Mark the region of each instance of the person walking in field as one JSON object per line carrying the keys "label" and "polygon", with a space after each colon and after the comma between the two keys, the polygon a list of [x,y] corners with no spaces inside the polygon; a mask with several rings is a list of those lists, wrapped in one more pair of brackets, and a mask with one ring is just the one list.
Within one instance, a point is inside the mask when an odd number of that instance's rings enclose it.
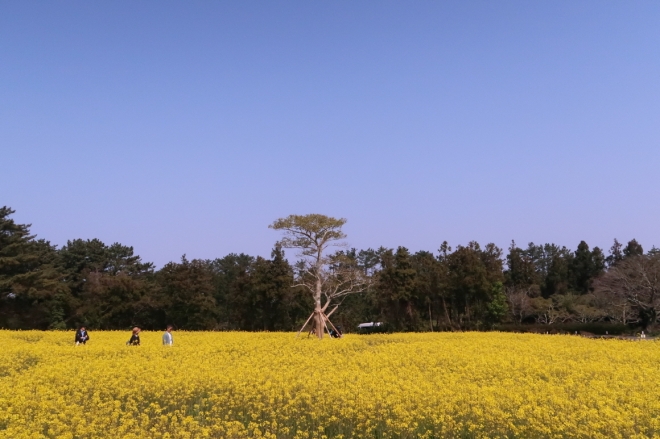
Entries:
{"label": "person walking in field", "polygon": [[172,332],[171,332],[173,328],[172,325],[168,325],[166,329],[166,331],[163,335],[162,340],[164,346],[173,346],[173,337]]}
{"label": "person walking in field", "polygon": [[77,347],[80,343],[84,345],[89,340],[89,336],[84,326],[82,326],[76,331],[75,338],[75,344]]}
{"label": "person walking in field", "polygon": [[132,335],[128,342],[126,344],[129,346],[139,346],[140,344],[140,339],[139,335],[140,331],[141,331],[139,327],[134,327],[132,331]]}

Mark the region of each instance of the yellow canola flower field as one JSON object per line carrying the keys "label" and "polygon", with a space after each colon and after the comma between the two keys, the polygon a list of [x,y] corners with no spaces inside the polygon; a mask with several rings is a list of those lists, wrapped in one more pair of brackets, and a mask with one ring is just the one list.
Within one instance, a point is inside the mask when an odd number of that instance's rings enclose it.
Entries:
{"label": "yellow canola flower field", "polygon": [[94,331],[87,346],[73,347],[73,332],[0,331],[0,438],[440,438],[637,438],[660,437],[660,344],[653,341],[590,340],[573,336],[491,333],[448,333],[347,336],[342,339],[317,340],[286,333],[208,333],[175,332],[173,348],[161,346],[161,333],[142,333],[142,347],[126,347],[128,333]]}

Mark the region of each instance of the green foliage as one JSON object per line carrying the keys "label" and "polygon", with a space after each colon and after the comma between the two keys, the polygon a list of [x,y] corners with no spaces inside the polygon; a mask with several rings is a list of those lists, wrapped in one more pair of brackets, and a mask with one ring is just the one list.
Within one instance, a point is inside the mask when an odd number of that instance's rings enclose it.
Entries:
{"label": "green foliage", "polygon": [[478,327],[486,314],[486,305],[491,299],[492,290],[494,283],[503,281],[501,250],[492,244],[488,244],[483,250],[478,243],[473,241],[466,246],[458,246],[454,252],[448,255],[446,263],[449,273],[449,287],[452,299],[452,312],[455,316],[454,320],[459,326]]}
{"label": "green foliage", "polygon": [[284,330],[289,330],[294,327],[297,319],[302,317],[312,304],[305,306],[297,299],[301,294],[291,287],[293,283],[293,270],[286,259],[282,248],[278,244],[271,253],[272,260],[268,260],[261,258],[257,258],[254,271],[254,296],[251,309],[256,312],[252,320],[255,326],[255,331],[260,329],[269,331]]}
{"label": "green foliage", "polygon": [[504,320],[508,312],[508,305],[506,297],[503,290],[503,284],[500,282],[494,282],[492,289],[492,299],[487,305],[487,316],[488,322],[492,325],[500,322]]}
{"label": "green foliage", "polygon": [[506,256],[507,264],[507,269],[505,272],[506,281],[508,285],[519,287],[527,287],[533,285],[538,285],[541,283],[540,276],[534,257],[533,251],[526,251],[517,247],[513,240],[510,246],[508,255]]}
{"label": "green foliage", "polygon": [[0,209],[0,325],[12,328],[44,328],[50,325],[62,326],[64,311],[59,309],[64,307],[68,297],[68,286],[61,282],[61,274],[57,268],[58,255],[55,248],[47,241],[37,240],[29,232],[29,225],[16,224],[9,216],[15,212],[6,206]]}
{"label": "green foliage", "polygon": [[167,263],[156,275],[159,286],[159,306],[164,312],[164,316],[167,324],[172,324],[179,328],[191,330],[200,329],[215,329],[217,322],[217,311],[213,285],[213,272],[208,262],[200,260],[188,261],[184,255],[179,263]]}
{"label": "green foliage", "polygon": [[625,248],[623,249],[623,253],[624,257],[628,257],[637,256],[643,255],[644,253],[642,245],[638,243],[635,239],[631,239],[633,240],[629,241]]}
{"label": "green foliage", "polygon": [[125,328],[137,325],[143,326],[149,301],[153,300],[153,285],[150,281],[153,275],[153,264],[143,263],[140,257],[134,254],[133,248],[116,243],[109,246],[97,239],[87,240],[76,239],[68,242],[59,252],[60,266],[65,282],[69,287],[73,298],[75,311],[71,317],[71,323],[77,326],[82,324],[98,328],[108,329],[120,327]]}
{"label": "green foliage", "polygon": [[596,277],[605,269],[605,258],[603,252],[597,246],[591,252],[588,245],[585,241],[581,241],[573,257],[570,262],[570,285],[572,290],[581,294],[586,294],[591,288],[591,282]]}
{"label": "green foliage", "polygon": [[621,261],[624,257],[622,249],[622,244],[616,239],[614,239],[614,243],[610,249],[610,253],[605,260],[608,267],[612,266]]}
{"label": "green foliage", "polygon": [[[324,254],[325,249],[345,237],[341,229],[347,220],[318,215],[294,215],[275,221],[270,227],[284,232],[284,238],[273,248],[270,259],[234,253],[214,260],[182,259],[155,270],[152,264],[141,260],[131,247],[116,243],[108,245],[97,239],[73,239],[60,249],[30,234],[30,226],[13,222],[13,210],[5,206],[0,209],[0,327],[11,328],[67,329],[82,325],[95,329],[161,328],[170,323],[181,329],[221,329],[260,331],[297,331],[315,304],[306,286],[292,286],[301,280],[298,270],[301,266],[312,279],[315,273],[308,261],[320,261],[320,280],[342,281],[347,273],[359,273],[362,279],[371,279],[363,294],[340,296],[335,303],[341,305],[331,319],[349,332],[362,322],[383,321],[390,330],[409,331],[502,328],[513,322],[539,325],[549,328],[572,324],[637,325],[652,327],[657,323],[660,306],[655,280],[641,286],[633,284],[640,279],[654,279],[660,265],[659,253],[655,247],[645,255],[641,245],[633,239],[625,247],[615,240],[607,258],[601,250],[581,240],[575,251],[551,243],[520,248],[512,242],[505,257],[495,244],[480,245],[474,241],[453,249],[444,241],[437,253],[422,251],[412,254],[405,247],[342,251]],[[286,260],[284,247],[297,247],[308,264]],[[613,283],[609,293],[603,294],[604,281]],[[628,296],[616,295],[625,288]]]}
{"label": "green foliage", "polygon": [[399,247],[395,253],[390,250],[385,251],[381,256],[381,270],[379,274],[376,289],[380,306],[386,319],[393,322],[393,327],[398,330],[412,330],[416,329],[418,317],[415,304],[418,299],[416,285],[416,271],[413,267],[409,251],[403,247]]}
{"label": "green foliage", "polygon": [[346,219],[338,219],[319,214],[310,214],[306,215],[292,215],[277,220],[268,227],[277,230],[284,231],[285,235],[279,243],[282,247],[289,248],[297,248],[301,249],[303,255],[312,256],[317,256],[318,252],[326,247],[330,242],[343,239],[347,236],[341,230],[342,226],[346,223]]}

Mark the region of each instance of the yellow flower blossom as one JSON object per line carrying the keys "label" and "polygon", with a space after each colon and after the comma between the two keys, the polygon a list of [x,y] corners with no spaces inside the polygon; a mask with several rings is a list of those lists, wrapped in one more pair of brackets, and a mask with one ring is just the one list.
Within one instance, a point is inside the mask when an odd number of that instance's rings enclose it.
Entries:
{"label": "yellow flower blossom", "polygon": [[304,439],[346,438],[660,438],[660,399],[656,394],[660,386],[660,345],[651,341],[592,340],[573,336],[491,333],[449,333],[374,335],[318,340],[285,333],[176,333],[176,346],[163,348],[159,333],[143,332],[141,347],[126,347],[127,333],[96,331],[87,346],[73,346],[71,332],[0,331],[0,439],[77,438],[193,439],[206,438],[297,438]]}

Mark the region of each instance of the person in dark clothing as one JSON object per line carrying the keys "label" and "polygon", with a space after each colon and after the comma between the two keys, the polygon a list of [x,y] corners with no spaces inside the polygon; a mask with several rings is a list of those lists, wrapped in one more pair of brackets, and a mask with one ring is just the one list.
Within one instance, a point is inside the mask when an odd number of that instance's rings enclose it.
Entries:
{"label": "person in dark clothing", "polygon": [[330,333],[331,337],[336,338],[340,338],[343,336],[340,325],[335,328],[331,329],[329,333]]}
{"label": "person in dark clothing", "polygon": [[75,338],[75,344],[77,345],[82,344],[84,345],[89,340],[89,336],[84,326],[82,326],[76,331]]}
{"label": "person in dark clothing", "polygon": [[140,344],[140,339],[139,334],[141,330],[137,327],[135,327],[134,329],[133,327],[132,335],[128,342],[126,344],[130,346],[139,346]]}

